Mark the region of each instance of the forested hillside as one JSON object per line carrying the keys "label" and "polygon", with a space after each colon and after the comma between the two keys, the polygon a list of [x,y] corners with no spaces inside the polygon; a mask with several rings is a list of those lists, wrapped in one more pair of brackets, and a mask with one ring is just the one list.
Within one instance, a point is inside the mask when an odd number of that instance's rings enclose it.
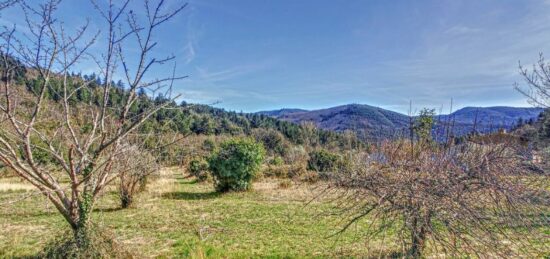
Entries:
{"label": "forested hillside", "polygon": [[[266,111],[260,113],[296,123],[311,122],[323,129],[341,132],[349,129],[362,138],[371,141],[378,141],[389,138],[393,138],[408,134],[411,118],[407,115],[368,105],[351,104],[318,110],[308,111],[297,109],[284,109],[270,112]],[[506,107],[466,107],[449,114],[435,115],[434,134],[441,135],[451,134],[459,138],[472,132],[483,133],[490,133],[502,129],[510,130],[519,125],[536,121],[543,108],[528,108]]]}
{"label": "forested hillside", "polygon": [[[140,130],[144,132],[161,131],[178,133],[184,135],[194,134],[199,135],[245,135],[252,136],[256,130],[274,131],[283,136],[291,143],[295,145],[305,145],[332,148],[337,148],[341,146],[349,147],[351,142],[352,147],[365,145],[355,137],[330,130],[326,130],[278,119],[264,114],[236,112],[201,104],[193,104],[182,101],[178,104],[163,93],[147,93],[141,90],[138,94],[138,101],[133,104],[131,111],[138,114],[155,105],[170,102],[167,106],[154,114],[152,118],[145,122]],[[102,80],[95,74],[87,75],[73,74],[67,79],[72,87],[69,91],[75,90],[75,94],[71,96],[70,101],[76,105],[80,103],[101,105],[102,99]],[[42,79],[34,75],[33,70],[19,64],[20,69],[17,73],[18,86],[35,95],[39,94],[39,89]],[[112,86],[109,96],[109,103],[117,110],[122,110],[125,101],[129,94],[122,82],[111,82]],[[45,94],[48,99],[54,102],[58,102],[62,100],[61,78],[53,78],[51,85]],[[83,84],[87,84],[90,87],[79,88]],[[19,62],[13,58],[11,62]]]}

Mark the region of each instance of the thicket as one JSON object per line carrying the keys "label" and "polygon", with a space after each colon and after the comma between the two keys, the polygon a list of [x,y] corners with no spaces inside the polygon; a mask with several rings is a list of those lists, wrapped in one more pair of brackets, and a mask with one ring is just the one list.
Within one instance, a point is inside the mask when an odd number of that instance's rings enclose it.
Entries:
{"label": "thicket", "polygon": [[339,170],[343,162],[343,160],[341,156],[335,153],[330,152],[324,149],[316,150],[309,153],[308,168],[310,170],[321,172],[334,172]]}

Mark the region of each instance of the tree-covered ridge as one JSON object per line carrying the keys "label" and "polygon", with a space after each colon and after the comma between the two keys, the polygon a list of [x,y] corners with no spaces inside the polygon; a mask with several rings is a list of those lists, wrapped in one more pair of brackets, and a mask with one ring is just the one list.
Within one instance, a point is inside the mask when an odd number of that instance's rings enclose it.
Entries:
{"label": "tree-covered ridge", "polygon": [[[192,104],[182,101],[179,105],[165,93],[146,93],[140,90],[138,101],[133,104],[130,110],[132,114],[140,114],[152,106],[167,103],[166,108],[160,110],[150,119],[145,122],[140,130],[144,132],[160,131],[169,132],[175,132],[186,135],[190,134],[213,135],[251,135],[255,129],[273,130],[280,133],[293,144],[300,145],[335,147],[350,147],[358,148],[365,144],[349,132],[343,133],[315,128],[313,125],[302,125],[278,119],[264,114],[229,111],[202,104]],[[75,92],[70,98],[71,106],[80,103],[93,104],[99,107],[102,103],[102,79],[95,74],[85,75],[72,73],[67,79]],[[125,88],[125,84],[120,81],[110,83],[114,86],[110,90],[108,101],[113,110],[122,110],[129,93]],[[32,75],[32,69],[23,68],[18,79],[19,84],[24,85],[29,92],[36,94],[42,79]],[[46,97],[55,102],[61,101],[63,96],[60,77],[50,81]],[[90,87],[80,87],[85,83]]]}

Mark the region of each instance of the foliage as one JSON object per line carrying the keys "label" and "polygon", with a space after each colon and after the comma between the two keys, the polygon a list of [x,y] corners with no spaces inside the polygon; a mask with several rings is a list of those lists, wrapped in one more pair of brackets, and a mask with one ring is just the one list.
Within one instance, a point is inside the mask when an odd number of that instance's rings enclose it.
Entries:
{"label": "foliage", "polygon": [[125,250],[122,245],[119,244],[115,241],[113,236],[108,232],[94,227],[89,230],[89,244],[84,247],[78,244],[77,240],[74,237],[72,232],[68,232],[49,242],[39,256],[41,258],[49,258],[53,259],[64,258],[79,259],[98,258],[132,258],[132,254]]}
{"label": "foliage", "polygon": [[432,128],[434,127],[434,123],[435,109],[424,108],[420,111],[419,115],[416,119],[413,128],[414,132],[419,140],[419,141],[424,142],[428,142],[432,141]]}
{"label": "foliage", "polygon": [[277,166],[282,165],[284,164],[284,160],[281,157],[277,156],[275,157],[274,157],[269,161],[270,165],[275,165]]}
{"label": "foliage", "polygon": [[328,151],[323,149],[313,151],[309,154],[308,169],[320,172],[332,172],[338,170],[340,161],[341,161],[341,157],[337,154]]}
{"label": "foliage", "polygon": [[196,158],[192,159],[189,163],[188,170],[189,168],[189,173],[193,176],[199,181],[203,181],[207,180],[209,173],[209,167],[208,163],[205,158],[200,157],[202,158]]}
{"label": "foliage", "polygon": [[248,190],[251,186],[251,181],[256,173],[258,172],[265,155],[265,151],[262,144],[258,143],[251,139],[243,138],[235,138],[222,143],[219,149],[210,157],[209,162],[210,168],[215,181],[216,190],[221,192],[234,191],[239,191]]}
{"label": "foliage", "polygon": [[541,114],[538,121],[539,126],[538,129],[538,141],[547,145],[550,143],[550,108],[548,108],[542,113]]}
{"label": "foliage", "polygon": [[253,133],[257,141],[263,143],[264,147],[272,154],[276,154],[281,156],[285,156],[288,150],[289,146],[286,142],[287,142],[283,134],[273,129],[259,129],[253,132]]}

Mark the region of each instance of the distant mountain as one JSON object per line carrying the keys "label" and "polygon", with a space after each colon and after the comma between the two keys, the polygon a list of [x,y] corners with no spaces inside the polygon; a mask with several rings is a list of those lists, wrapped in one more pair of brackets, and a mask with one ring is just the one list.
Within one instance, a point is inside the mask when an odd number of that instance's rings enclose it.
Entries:
{"label": "distant mountain", "polygon": [[297,113],[308,112],[308,110],[300,109],[287,108],[283,108],[283,109],[268,111],[264,111],[256,112],[257,114],[261,114],[277,118],[282,116]]}
{"label": "distant mountain", "polygon": [[325,109],[302,112],[286,113],[275,117],[284,120],[296,123],[300,123],[308,121],[312,122],[320,128],[335,131],[341,131],[350,130],[355,132],[363,138],[368,139],[376,139],[394,136],[400,130],[407,127],[409,120],[408,116],[395,112],[372,106],[359,104],[349,104]]}
{"label": "distant mountain", "polygon": [[514,125],[521,119],[523,120],[536,119],[543,110],[542,108],[525,108],[501,106],[496,106],[494,107],[466,107],[456,111],[449,115],[440,116],[443,119],[449,119],[451,116],[456,122],[463,123],[468,123],[472,124],[476,122],[483,125],[506,126]]}
{"label": "distant mountain", "polygon": [[[295,123],[312,122],[319,128],[335,131],[341,131],[350,130],[355,132],[361,137],[368,140],[376,140],[394,137],[399,134],[406,134],[410,121],[410,117],[406,115],[377,107],[360,104],[349,104],[325,109],[309,111],[297,109],[283,109],[275,111],[265,111],[260,113]],[[520,119],[524,121],[535,120],[543,110],[542,108],[521,108],[501,106],[497,107],[467,107],[456,111],[448,115],[439,115],[434,118],[438,124],[434,130],[437,134],[441,134],[451,125],[454,136],[460,136],[475,130],[484,133],[495,131],[500,128],[509,129],[516,125]]]}
{"label": "distant mountain", "polygon": [[445,125],[451,125],[453,128],[453,134],[456,136],[461,136],[469,133],[475,130],[477,132],[484,133],[493,132],[500,129],[511,129],[516,126],[521,122],[526,123],[530,120],[535,121],[544,109],[540,108],[511,107],[503,106],[496,106],[494,107],[466,107],[456,111],[449,115],[445,115],[437,116],[435,120],[439,122],[439,127],[436,128],[436,132],[439,133],[444,132]]}

